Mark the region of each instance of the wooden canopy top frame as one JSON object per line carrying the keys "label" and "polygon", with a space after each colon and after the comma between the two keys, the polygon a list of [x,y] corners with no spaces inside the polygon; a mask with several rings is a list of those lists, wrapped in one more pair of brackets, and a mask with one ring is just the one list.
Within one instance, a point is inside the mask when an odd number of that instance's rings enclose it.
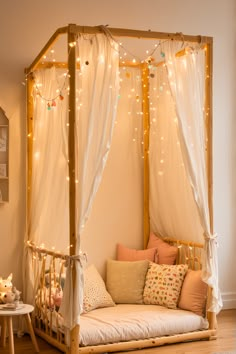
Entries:
{"label": "wooden canopy top frame", "polygon": [[[157,32],[149,30],[147,31],[128,29],[113,28],[107,27],[111,35],[115,37],[124,37],[144,39],[151,39],[166,40],[171,39],[196,43],[203,43],[209,45],[213,45],[213,39],[212,37],[197,35],[185,35],[180,32],[176,33],[171,33]],[[80,26],[73,24],[68,25],[68,26],[57,29],[55,33],[51,37],[45,45],[29,67],[25,71],[27,75],[32,71],[36,69],[40,61],[44,55],[60,36],[64,34],[75,36],[79,34],[87,34],[104,33],[103,26],[96,26],[92,27],[88,26]]]}
{"label": "wooden canopy top frame", "polygon": [[[74,174],[75,168],[74,139],[74,129],[76,114],[76,79],[75,81],[77,67],[76,56],[76,46],[71,46],[71,43],[75,43],[79,34],[87,34],[104,33],[104,26],[98,26],[93,27],[85,26],[80,26],[73,24],[68,24],[70,25],[57,29],[31,64],[25,71],[27,78],[27,110],[28,132],[28,146],[27,150],[28,158],[28,190],[27,207],[29,213],[30,203],[32,164],[33,130],[33,102],[32,93],[34,82],[32,72],[40,67],[40,62],[47,51],[51,48],[61,35],[67,35],[68,59],[68,63],[53,63],[54,66],[64,67],[68,64],[68,73],[70,90],[69,93],[69,135],[68,139],[69,149],[69,215],[70,228],[69,232],[70,238],[69,243],[71,246],[70,251],[70,255],[74,255],[76,247],[76,230],[77,228],[75,218],[75,178]],[[168,33],[127,29],[105,27],[113,37],[124,37],[142,39],[173,40],[204,44],[206,49],[206,66],[205,105],[205,117],[207,141],[207,153],[208,197],[210,217],[210,222],[211,232],[213,232],[213,212],[212,193],[213,189],[212,174],[212,69],[213,47],[213,37],[195,35],[185,35],[181,33]],[[147,243],[149,234],[149,162],[148,154],[149,148],[149,133],[144,135],[144,176],[143,180],[144,198],[144,247]],[[149,114],[148,93],[149,89],[148,76],[148,67],[145,62],[142,66],[142,79],[145,84],[143,88],[143,130],[149,132]],[[78,334],[79,330],[78,326],[71,332],[71,342],[70,353],[77,353],[78,345]],[[210,329],[215,328],[214,315],[210,320]]]}
{"label": "wooden canopy top frame", "polygon": [[[206,44],[206,78],[207,76],[205,91],[206,98],[205,105],[207,140],[208,144],[207,149],[208,185],[208,198],[209,204],[211,232],[213,228],[212,177],[212,63],[213,39],[212,37],[197,35],[185,35],[180,32],[176,33],[169,33],[128,29],[112,28],[106,27],[111,35],[115,37],[125,37],[143,39],[149,39],[168,40],[168,39]],[[85,34],[104,33],[104,26],[81,26],[73,24],[69,24],[68,26],[62,27],[56,30],[29,67],[24,70],[28,78],[28,92],[32,92],[32,81],[30,78],[30,73],[37,69],[42,59],[45,54],[59,38],[62,35],[67,35],[68,39],[68,65],[70,90],[69,99],[69,128],[70,154],[69,158],[70,162],[70,195],[73,200],[74,194],[74,176],[72,176],[74,168],[74,156],[72,143],[74,145],[73,137],[75,114],[75,74],[77,66],[76,63],[76,48],[69,44],[75,42],[78,34]],[[148,201],[149,197],[148,176],[148,159],[149,141],[148,134],[145,134],[144,139],[144,245],[146,245],[149,233],[149,224]],[[146,83],[143,95],[144,131],[149,130],[148,88],[148,76],[144,66],[143,75],[143,79]],[[28,134],[32,134],[33,130],[32,119],[32,101],[30,105],[30,96],[28,96]],[[72,237],[69,244],[73,245],[75,240]],[[31,175],[30,171],[28,186],[30,188]],[[29,169],[31,172],[31,158],[28,154],[30,164]],[[28,151],[33,148],[30,142]],[[72,200],[70,208],[74,209]],[[52,63],[56,66],[62,63]],[[74,246],[71,251],[74,255]],[[71,220],[72,223],[76,222]]]}

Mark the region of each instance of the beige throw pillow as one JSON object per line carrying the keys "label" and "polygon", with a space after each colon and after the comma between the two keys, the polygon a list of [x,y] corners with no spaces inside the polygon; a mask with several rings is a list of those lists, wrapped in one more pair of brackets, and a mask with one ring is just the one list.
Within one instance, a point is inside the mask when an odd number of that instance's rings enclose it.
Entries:
{"label": "beige throw pillow", "polygon": [[143,303],[143,292],[145,283],[145,279],[149,263],[149,260],[133,261],[123,261],[107,260],[107,270],[106,283],[107,289],[115,303],[124,303],[139,304]]}

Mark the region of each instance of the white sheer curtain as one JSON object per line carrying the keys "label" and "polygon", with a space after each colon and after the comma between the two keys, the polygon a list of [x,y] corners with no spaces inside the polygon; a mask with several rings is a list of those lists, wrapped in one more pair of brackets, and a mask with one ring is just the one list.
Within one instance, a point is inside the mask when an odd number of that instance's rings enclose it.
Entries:
{"label": "white sheer curtain", "polygon": [[[44,244],[48,249],[53,248],[66,253],[68,244],[69,226],[68,199],[68,187],[67,176],[68,178],[67,133],[68,106],[66,89],[67,83],[67,78],[65,70],[52,68],[50,69],[38,70],[34,73],[36,86],[34,92],[34,112],[33,131],[28,138],[32,140],[33,145],[32,168],[32,180],[30,210],[28,223],[29,241],[37,246]],[[32,261],[31,250],[26,247],[25,283],[25,290],[24,292],[27,302],[34,303],[34,287],[35,281],[33,278],[35,273],[32,267],[37,267]],[[59,94],[61,94],[64,99],[60,101]],[[55,106],[51,106],[53,97]]]}
{"label": "white sheer curtain", "polygon": [[164,45],[165,58],[170,86],[175,103],[179,129],[179,135],[183,158],[186,169],[191,185],[195,201],[197,205],[201,223],[204,231],[205,242],[202,275],[203,280],[213,288],[212,295],[212,302],[208,310],[214,312],[218,312],[222,306],[221,297],[218,284],[218,268],[216,235],[211,235],[208,202],[207,170],[206,166],[205,151],[206,143],[204,122],[205,64],[205,51],[202,49],[192,49],[189,54],[182,56],[176,56],[176,53],[181,49],[182,43],[173,41],[169,41]]}
{"label": "white sheer curtain", "polygon": [[168,81],[166,66],[164,64],[151,68],[150,91],[150,152],[149,156],[150,162],[150,198],[149,202],[150,212],[150,229],[156,234],[162,237],[170,237],[198,242],[202,242],[202,236],[203,232],[197,210],[196,205],[183,161],[178,132],[178,120],[176,116],[175,106]]}
{"label": "white sheer curtain", "polygon": [[[118,44],[105,34],[97,34],[95,35],[80,35],[78,39],[78,45],[80,68],[77,79],[77,109],[76,132],[75,131],[77,164],[76,177],[78,181],[77,186],[77,211],[76,215],[77,221],[77,246],[76,253],[82,259],[80,247],[80,238],[84,227],[89,216],[94,199],[101,180],[103,171],[106,163],[111,144],[113,130],[116,116],[118,95],[119,91],[119,65]],[[71,290],[72,284],[71,267],[67,267],[67,274],[62,305],[60,311],[63,315],[66,327],[70,328],[79,323],[79,317],[82,307],[83,272],[81,263],[76,260],[76,281],[74,295]]]}

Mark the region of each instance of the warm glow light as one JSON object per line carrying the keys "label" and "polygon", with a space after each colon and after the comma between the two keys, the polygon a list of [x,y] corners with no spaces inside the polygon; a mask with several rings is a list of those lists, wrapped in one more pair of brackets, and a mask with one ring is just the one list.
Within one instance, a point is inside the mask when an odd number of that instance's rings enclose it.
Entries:
{"label": "warm glow light", "polygon": [[77,42],[70,42],[69,45],[71,48],[74,47],[75,47],[76,43]]}
{"label": "warm glow light", "polygon": [[36,160],[39,160],[40,156],[40,152],[35,152],[34,156]]}

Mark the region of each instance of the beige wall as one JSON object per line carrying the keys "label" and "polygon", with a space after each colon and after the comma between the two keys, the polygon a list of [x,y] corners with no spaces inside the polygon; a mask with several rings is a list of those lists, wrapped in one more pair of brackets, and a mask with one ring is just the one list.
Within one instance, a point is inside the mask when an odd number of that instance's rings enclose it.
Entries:
{"label": "beige wall", "polygon": [[[10,121],[10,203],[0,206],[0,276],[6,276],[12,271],[16,285],[21,289],[22,285],[21,271],[25,222],[25,89],[22,83],[24,79],[24,67],[28,66],[54,31],[59,27],[72,23],[87,25],[109,24],[109,26],[171,32],[182,32],[186,34],[202,34],[214,37],[214,207],[215,230],[219,235],[219,269],[220,281],[225,307],[236,307],[236,277],[231,275],[235,269],[234,253],[236,248],[235,224],[236,194],[235,179],[236,158],[234,141],[236,105],[234,96],[236,91],[236,75],[235,66],[236,58],[235,41],[236,5],[234,0],[179,0],[113,1],[43,0],[36,2],[29,0],[8,0],[0,3],[0,105],[6,112]],[[114,255],[114,239],[120,235],[128,246],[141,246],[140,220],[141,216],[140,210],[136,207],[139,201],[135,199],[137,186],[133,187],[132,201],[128,197],[124,208],[119,197],[119,176],[112,176],[114,160],[110,161],[106,175],[107,183],[103,182],[93,211],[93,218],[86,230],[88,237],[85,243],[86,248],[90,248],[93,240],[93,249],[89,250],[91,260],[95,259],[99,267],[103,267],[96,250],[105,246],[109,255]],[[120,222],[117,227],[112,210],[112,203],[116,203],[120,212]],[[97,240],[98,233],[100,238],[104,234],[110,235],[102,242]],[[130,189],[128,179],[126,186],[122,187],[125,194]],[[131,231],[126,235],[127,227]],[[115,193],[113,189],[114,183],[116,187]],[[105,212],[108,218],[103,218]],[[113,152],[116,157],[117,151]]]}

